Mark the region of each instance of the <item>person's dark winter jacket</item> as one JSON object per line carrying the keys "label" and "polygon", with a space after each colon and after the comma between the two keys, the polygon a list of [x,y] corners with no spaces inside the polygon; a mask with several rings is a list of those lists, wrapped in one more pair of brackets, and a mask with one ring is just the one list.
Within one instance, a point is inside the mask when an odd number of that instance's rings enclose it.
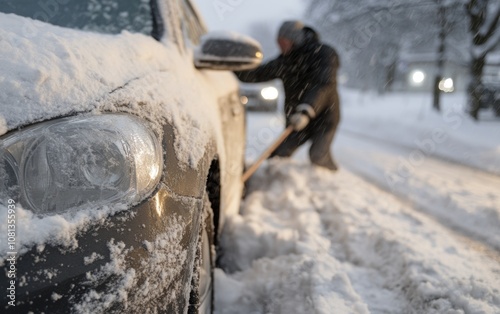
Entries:
{"label": "person's dark winter jacket", "polygon": [[[235,72],[239,79],[245,82],[260,82],[272,80],[278,78],[282,80],[285,91],[285,115],[287,119],[287,124],[290,124],[290,116],[299,111],[304,111],[311,120],[309,124],[303,131],[295,132],[275,151],[274,155],[281,156],[290,156],[296,148],[311,138],[313,142],[310,153],[312,162],[331,169],[337,169],[330,155],[329,149],[338,124],[340,119],[339,97],[337,91],[337,71],[340,65],[338,54],[333,48],[321,43],[315,31],[307,27],[303,27],[304,36],[300,43],[287,54],[283,54],[254,70],[239,72]],[[308,104],[313,110],[305,110]]]}

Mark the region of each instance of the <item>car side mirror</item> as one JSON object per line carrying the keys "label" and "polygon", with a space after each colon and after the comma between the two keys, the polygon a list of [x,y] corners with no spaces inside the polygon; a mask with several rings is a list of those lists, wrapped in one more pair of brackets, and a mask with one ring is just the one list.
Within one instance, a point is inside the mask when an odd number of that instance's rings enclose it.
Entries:
{"label": "car side mirror", "polygon": [[197,68],[203,68],[217,70],[239,71],[252,69],[258,66],[262,61],[263,55],[260,44],[252,38],[245,36],[229,32],[212,32],[205,35],[201,38],[201,44],[195,49],[194,56],[194,63]]}

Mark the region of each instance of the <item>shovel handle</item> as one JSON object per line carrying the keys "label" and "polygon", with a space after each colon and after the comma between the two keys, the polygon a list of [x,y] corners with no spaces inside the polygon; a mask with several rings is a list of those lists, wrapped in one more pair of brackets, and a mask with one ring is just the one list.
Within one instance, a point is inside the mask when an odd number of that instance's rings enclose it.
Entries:
{"label": "shovel handle", "polygon": [[263,161],[267,159],[278,146],[293,132],[293,128],[292,126],[288,126],[283,132],[277,140],[264,152],[261,156],[250,168],[246,170],[242,177],[242,181],[243,183],[247,181],[255,172],[258,168],[263,162]]}

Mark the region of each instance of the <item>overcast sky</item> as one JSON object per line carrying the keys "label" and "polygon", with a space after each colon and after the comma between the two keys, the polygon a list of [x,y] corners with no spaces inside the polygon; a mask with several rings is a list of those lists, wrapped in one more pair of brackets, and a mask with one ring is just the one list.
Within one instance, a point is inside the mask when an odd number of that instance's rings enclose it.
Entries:
{"label": "overcast sky", "polygon": [[[192,0],[197,6],[207,25],[210,30],[228,30],[250,35],[259,40],[263,46],[264,52],[273,54],[277,51],[270,46],[275,45],[275,37],[278,27],[284,20],[297,19],[302,19],[305,8],[306,0]],[[256,37],[255,30],[252,34],[251,28],[261,24],[270,31]],[[266,42],[267,37],[270,40]]]}
{"label": "overcast sky", "polygon": [[301,19],[305,9],[304,0],[194,0],[193,2],[197,5],[206,23],[210,30],[231,30],[243,33],[248,33],[248,26],[257,22],[274,23],[276,27],[284,20],[289,19]]}

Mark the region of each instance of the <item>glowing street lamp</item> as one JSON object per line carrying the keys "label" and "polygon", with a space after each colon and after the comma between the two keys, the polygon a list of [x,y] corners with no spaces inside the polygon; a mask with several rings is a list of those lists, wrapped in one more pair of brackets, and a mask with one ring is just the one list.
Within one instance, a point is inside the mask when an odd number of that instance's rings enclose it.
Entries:
{"label": "glowing street lamp", "polygon": [[417,70],[412,73],[411,77],[413,84],[418,85],[422,85],[425,79],[425,75],[423,71],[419,70]]}

